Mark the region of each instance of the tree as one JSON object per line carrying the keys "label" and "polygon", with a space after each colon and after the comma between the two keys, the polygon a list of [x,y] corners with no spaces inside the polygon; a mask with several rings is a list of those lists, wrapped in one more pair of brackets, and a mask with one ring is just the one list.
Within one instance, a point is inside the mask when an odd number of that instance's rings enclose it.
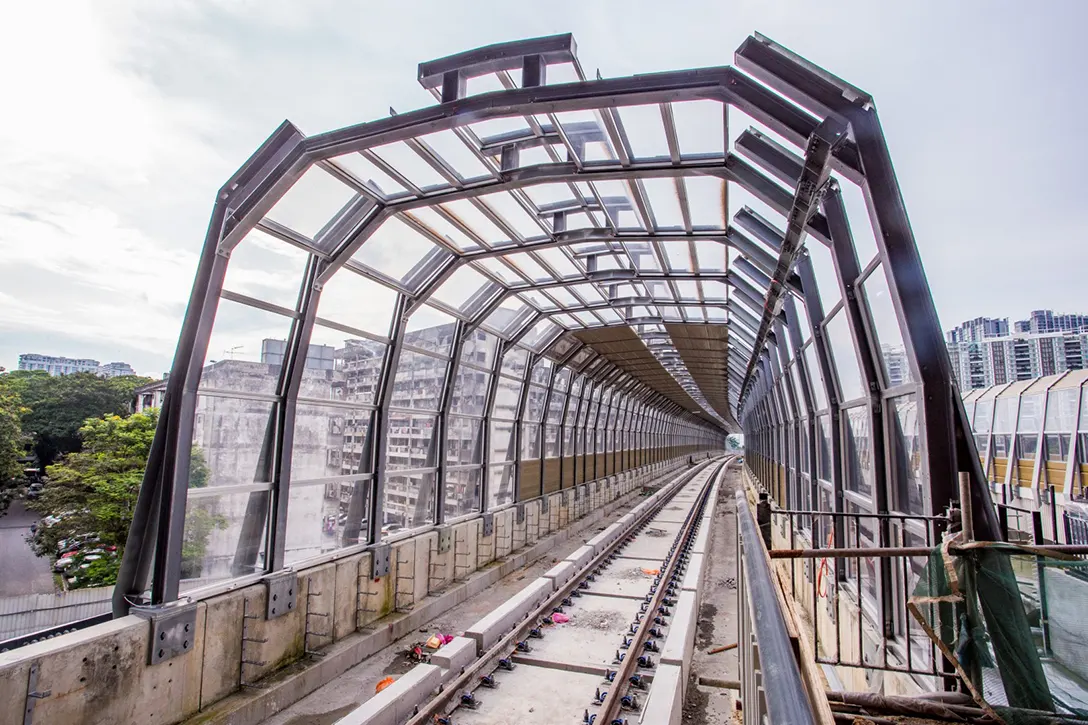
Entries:
{"label": "tree", "polygon": [[743,442],[742,438],[736,435],[729,435],[727,438],[727,445],[729,450],[734,451],[739,450],[743,448]]}
{"label": "tree", "polygon": [[[87,419],[79,431],[83,450],[68,454],[47,469],[48,478],[41,497],[28,505],[44,516],[55,517],[39,527],[31,542],[40,556],[57,556],[59,543],[90,538],[99,546],[115,546],[119,560],[124,547],[158,420],[158,410],[153,410],[123,418],[115,415]],[[211,504],[202,503],[189,507],[186,518],[183,568],[197,574],[212,530],[225,527],[225,519],[214,512]],[[200,448],[193,448],[190,487],[206,486],[208,472]],[[102,583],[102,579],[116,578],[116,563],[97,565],[91,576],[81,575],[81,584],[91,581]]]}
{"label": "tree", "polygon": [[53,463],[60,455],[79,451],[81,445],[80,430],[86,420],[107,415],[121,416],[128,415],[136,388],[154,381],[149,378],[134,376],[103,378],[89,372],[53,377],[42,371],[13,371],[4,376],[6,385],[16,392],[27,410],[22,419],[22,429],[32,437],[33,450],[43,468]]}
{"label": "tree", "polygon": [[22,469],[20,462],[25,453],[26,441],[22,431],[22,418],[27,412],[17,391],[7,384],[6,376],[0,376],[0,516],[5,513],[18,488],[17,480],[21,479]]}

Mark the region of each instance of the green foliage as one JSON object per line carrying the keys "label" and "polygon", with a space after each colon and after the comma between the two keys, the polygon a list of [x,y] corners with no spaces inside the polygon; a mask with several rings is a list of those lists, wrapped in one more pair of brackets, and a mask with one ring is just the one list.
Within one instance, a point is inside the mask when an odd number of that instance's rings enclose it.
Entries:
{"label": "green foliage", "polygon": [[729,435],[726,442],[728,450],[733,451],[739,450],[743,448],[743,443],[739,436],[733,435]]}
{"label": "green foliage", "polygon": [[[69,542],[80,537],[96,537],[97,545],[117,547],[118,558],[123,551],[158,420],[158,411],[153,409],[124,418],[114,415],[88,419],[79,430],[83,450],[68,454],[58,463],[47,468],[48,478],[42,496],[28,505],[43,515],[60,517],[55,523],[41,525],[31,542],[40,556],[56,556],[60,541]],[[212,530],[225,526],[225,519],[203,504],[191,506],[187,513],[184,552],[188,569],[197,571]],[[201,450],[193,448],[190,485],[197,488],[206,485],[208,472]],[[81,586],[85,576],[81,574],[79,578]]]}
{"label": "green foliage", "polygon": [[87,569],[81,569],[75,574],[78,581],[69,584],[69,588],[74,589],[113,585],[116,581],[120,566],[120,556],[103,558],[89,563]]}
{"label": "green foliage", "polygon": [[43,467],[50,465],[59,455],[80,451],[80,430],[86,420],[107,415],[121,416],[129,413],[135,389],[154,381],[149,378],[134,376],[103,378],[89,372],[53,377],[42,371],[12,371],[4,376],[5,385],[19,396],[26,410],[22,420],[22,430],[33,437],[33,449]]}
{"label": "green foliage", "polygon": [[21,477],[21,466],[19,460],[25,453],[26,442],[22,430],[22,419],[28,412],[17,389],[7,383],[7,376],[0,376],[0,487],[6,492],[13,484],[15,479]]}

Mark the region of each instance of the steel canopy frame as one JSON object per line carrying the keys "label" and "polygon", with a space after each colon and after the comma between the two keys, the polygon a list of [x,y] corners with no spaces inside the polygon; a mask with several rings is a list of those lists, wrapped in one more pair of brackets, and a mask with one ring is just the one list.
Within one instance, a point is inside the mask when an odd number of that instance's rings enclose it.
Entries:
{"label": "steel canopy frame", "polygon": [[[266,575],[284,567],[295,421],[314,330],[340,330],[382,347],[374,400],[355,406],[371,412],[344,537],[361,548],[381,541],[389,459],[389,428],[400,361],[406,355],[429,355],[445,365],[435,410],[428,464],[435,488],[417,493],[417,512],[438,524],[445,519],[448,431],[460,373],[477,370],[488,375],[479,427],[480,509],[493,498],[491,470],[500,465],[516,496],[521,488],[522,426],[535,362],[552,361],[537,441],[543,461],[549,405],[560,367],[572,371],[558,425],[561,486],[566,455],[583,455],[580,481],[603,475],[638,447],[719,446],[725,431],[744,430],[753,457],[768,456],[772,429],[788,424],[792,437],[769,461],[800,449],[800,430],[808,430],[810,461],[815,465],[821,414],[845,427],[844,401],[835,388],[836,363],[804,239],[813,239],[837,258],[851,243],[843,211],[822,198],[830,173],[862,186],[896,243],[877,241],[911,366],[922,378],[892,392],[915,395],[924,442],[926,506],[934,512],[955,499],[955,471],[977,456],[955,422],[952,381],[929,293],[894,179],[886,149],[866,95],[854,91],[830,100],[822,78],[818,103],[747,56],[759,39],[746,40],[736,58],[755,78],[729,66],[587,81],[570,35],[506,43],[420,64],[420,79],[439,104],[307,138],[286,121],[220,190],[216,198],[116,588],[114,613],[121,615],[137,600],[161,606],[178,599],[195,418],[204,366],[221,298],[291,320],[256,480],[269,485],[252,504],[251,531],[239,541],[239,561]],[[254,229],[308,256],[297,301],[292,310],[224,288],[231,257]],[[729,150],[728,123],[723,151],[689,153],[678,129],[676,106],[688,102],[709,102],[737,109],[808,154],[802,159],[747,132]],[[577,342],[571,334],[582,328],[628,325],[702,411],[692,411]],[[729,325],[726,394],[731,416],[721,417],[693,379],[664,325],[693,323]],[[345,274],[394,290],[396,300],[386,337],[318,314],[327,286]],[[309,235],[270,215],[298,182],[315,168],[350,190],[351,198]],[[784,233],[748,208],[714,225],[696,222],[689,185],[698,179],[735,184],[787,220]],[[880,336],[863,301],[848,305],[850,338],[866,359],[867,404],[887,434],[892,424],[890,388],[880,381]],[[431,246],[405,275],[395,274],[358,258],[385,225],[398,220]],[[529,356],[510,416],[512,455],[493,461],[492,424],[508,354]],[[625,130],[625,107],[659,108],[668,154],[639,156]],[[442,356],[406,340],[411,319],[428,310],[439,310],[455,319],[454,342]],[[836,510],[842,506],[847,485],[840,435],[835,434],[829,482]],[[665,226],[649,181],[673,183],[681,222]],[[478,290],[458,306],[438,298],[465,269],[484,279]],[[472,336],[487,333],[498,345],[489,364],[462,362]],[[428,184],[382,154],[397,143],[438,182]],[[434,147],[441,132],[451,133],[473,166],[451,164]],[[881,506],[895,499],[896,471],[881,463]],[[469,96],[469,78],[496,79],[501,89]],[[549,84],[548,69],[571,65],[577,81]],[[856,293],[854,267],[839,265],[843,296]],[[398,192],[355,172],[350,159],[366,163]],[[675,265],[665,245],[686,245],[689,263]],[[524,124],[518,131],[479,131],[492,120]],[[704,268],[701,243],[712,243],[722,262]],[[567,199],[539,201],[532,195],[557,188],[570,192]],[[810,468],[808,495],[815,501],[823,484]],[[987,517],[987,494],[977,492],[976,515]],[[477,216],[499,232],[501,243],[480,230]],[[579,401],[570,400],[575,375],[580,376]],[[498,194],[511,203],[500,210],[492,201]],[[803,479],[790,473],[791,496]],[[804,421],[779,422],[803,410]],[[706,291],[714,284],[725,290],[719,298]],[[523,163],[536,151],[544,160]]]}

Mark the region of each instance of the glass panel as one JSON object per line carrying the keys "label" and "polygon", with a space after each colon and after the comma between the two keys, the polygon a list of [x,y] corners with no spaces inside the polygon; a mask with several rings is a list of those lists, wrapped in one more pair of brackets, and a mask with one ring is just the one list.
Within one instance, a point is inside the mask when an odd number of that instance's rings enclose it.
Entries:
{"label": "glass panel", "polygon": [[434,411],[439,409],[447,361],[420,353],[403,350],[397,365],[392,398],[392,405]]}
{"label": "glass panel", "polygon": [[294,433],[292,439],[291,474],[292,484],[296,482],[357,473],[365,470],[362,457],[372,411],[299,403],[296,408]]}
{"label": "glass panel", "polygon": [[483,469],[477,468],[464,470],[448,471],[446,475],[446,496],[444,510],[444,517],[451,518],[477,512],[480,508]]}
{"label": "glass panel", "polygon": [[565,405],[566,395],[560,392],[553,390],[548,407],[546,422],[551,423],[562,423],[563,415]]}
{"label": "glass panel", "polygon": [[544,425],[545,457],[552,458],[556,458],[560,456],[560,449],[559,445],[560,439],[559,433],[560,431],[560,426],[556,425]]}
{"label": "glass panel", "polygon": [[396,217],[391,217],[381,224],[352,257],[352,261],[358,263],[398,281],[403,281],[408,278],[419,263],[436,248],[433,243]]}
{"label": "glass panel", "polygon": [[1038,434],[1019,434],[1019,444],[1018,457],[1027,460],[1033,460],[1036,456],[1038,445]]}
{"label": "glass panel", "polygon": [[[1067,461],[1070,448],[1071,438],[1071,434],[1049,434],[1045,436],[1045,452],[1047,460],[1053,462],[1063,462]],[[1052,485],[1058,482],[1051,481]]]}
{"label": "glass panel", "polygon": [[540,446],[539,425],[535,423],[522,423],[521,456],[522,460],[536,459],[540,457]]}
{"label": "glass panel", "polygon": [[508,421],[492,420],[490,424],[490,459],[492,463],[512,462],[515,458],[513,445],[514,423]]}
{"label": "glass panel", "polygon": [[540,422],[543,415],[545,398],[547,394],[547,389],[541,386],[531,384],[529,390],[523,419],[534,422]]}
{"label": "glass panel", "polygon": [[1073,432],[1077,406],[1078,388],[1069,388],[1049,392],[1045,421],[1045,431],[1050,432]]}
{"label": "glass panel", "polygon": [[436,421],[436,416],[405,413],[396,411],[389,411],[388,439],[386,449],[388,470],[401,470],[431,467],[435,465],[432,449],[433,445],[433,437]]}
{"label": "glass panel", "polygon": [[489,369],[493,369],[497,352],[498,338],[494,335],[482,330],[476,330],[468,336],[463,345],[462,350],[461,361]]}
{"label": "glass panel", "polygon": [[293,310],[297,307],[304,270],[310,254],[257,230],[253,230],[231,252],[224,282],[224,289],[258,299]]}
{"label": "glass panel", "polygon": [[[369,497],[370,481],[348,481],[298,487],[292,486],[289,492],[288,516],[285,545],[285,563],[289,564],[347,546],[355,545],[358,541],[358,532],[367,530],[356,523],[352,528],[356,530],[356,535],[345,540],[345,534],[352,500],[358,486],[360,496]],[[360,506],[359,512],[367,510]]]}
{"label": "glass panel", "polygon": [[864,408],[854,408],[847,411],[846,447],[844,451],[844,458],[846,469],[845,488],[866,497],[872,498],[873,477],[871,423],[868,410]]}
{"label": "glass panel", "polygon": [[921,445],[916,395],[911,394],[897,397],[889,401],[894,421],[891,460],[899,510],[910,513],[919,514],[925,513],[921,461]]}
{"label": "glass panel", "polygon": [[478,272],[467,266],[461,266],[441,285],[433,293],[434,298],[455,308],[462,309],[471,298],[491,283]]}
{"label": "glass panel", "polygon": [[[343,341],[343,347],[336,350],[336,365],[327,396],[313,395],[310,390],[305,390],[302,394],[308,397],[326,397],[347,402],[373,403],[376,395],[386,347],[378,343],[357,339]],[[315,325],[314,336],[318,337],[318,329]]]}
{"label": "glass panel", "polygon": [[319,167],[311,165],[267,214],[269,218],[308,237],[313,238],[356,196],[353,190]]}
{"label": "glass panel", "polygon": [[186,506],[184,526],[180,589],[185,591],[217,582],[258,572],[264,568],[265,533],[271,492],[260,492],[219,495],[190,494]]}
{"label": "glass panel", "polygon": [[220,300],[201,376],[200,387],[236,392],[272,394],[276,392],[287,339],[290,333],[292,318],[228,300]]}
{"label": "glass panel", "polygon": [[392,289],[344,268],[327,282],[322,290],[318,305],[317,317],[383,336],[389,336],[393,312],[398,294]]}
{"label": "glass panel", "polygon": [[1080,411],[1078,425],[1078,430],[1083,431],[1088,431],[1088,385],[1082,388],[1082,393]]}
{"label": "glass panel", "polygon": [[488,497],[487,508],[491,509],[511,503],[514,497],[514,467],[511,463],[506,465],[491,466],[488,472]]}
{"label": "glass panel", "polygon": [[507,351],[503,357],[501,369],[502,373],[515,376],[519,378],[524,378],[526,369],[528,362],[528,351],[520,347],[513,347]]}
{"label": "glass panel", "polygon": [[485,407],[490,378],[490,374],[463,365],[458,367],[457,375],[454,384],[453,395],[451,403],[451,410],[460,413],[471,415],[484,415]]}
{"label": "glass panel", "polygon": [[824,380],[818,362],[815,347],[817,341],[813,340],[805,347],[804,352],[806,359],[806,368],[812,387],[814,399],[814,403],[816,410],[822,410],[828,408],[828,398]]}
{"label": "glass panel", "polygon": [[416,528],[433,522],[435,478],[434,472],[407,474],[391,474],[387,477],[383,507],[383,521],[382,532],[383,538],[402,530]]}
{"label": "glass panel", "polygon": [[271,480],[272,435],[274,404],[269,402],[204,395],[197,397],[193,433],[193,459],[202,458],[204,466],[194,465],[192,473],[198,471],[205,477],[201,486],[209,488],[267,482]]}
{"label": "glass panel", "polygon": [[456,327],[452,317],[434,308],[425,305],[411,315],[406,325],[404,342],[409,345],[443,355],[449,355],[453,343],[453,339]]}
{"label": "glass panel", "polygon": [[511,419],[515,417],[520,399],[523,383],[505,376],[500,376],[497,385],[496,394],[492,409],[492,415],[502,418]]}
{"label": "glass panel", "polygon": [[844,310],[840,309],[827,323],[825,327],[829,340],[836,371],[842,392],[842,403],[862,396],[865,390],[852,337]]}
{"label": "glass panel", "polygon": [[446,460],[449,465],[464,465],[481,463],[481,440],[482,420],[450,415],[448,422]]}
{"label": "glass panel", "polygon": [[825,314],[840,302],[842,298],[832,252],[823,244],[815,239],[809,238],[805,245],[811,259],[818,292]]}
{"label": "glass panel", "polygon": [[902,334],[896,314],[884,268],[881,263],[863,283],[863,292],[868,305],[869,315],[877,336],[886,384],[890,387],[913,381],[913,377]]}
{"label": "glass panel", "polygon": [[1007,397],[996,399],[996,409],[994,414],[993,433],[1010,433],[1014,431],[1014,414],[1015,406],[1017,401],[1016,397]]}
{"label": "glass panel", "polygon": [[1037,432],[1040,428],[1042,421],[1042,394],[1022,395],[1020,402],[1020,407],[1018,419],[1017,431],[1023,433]]}

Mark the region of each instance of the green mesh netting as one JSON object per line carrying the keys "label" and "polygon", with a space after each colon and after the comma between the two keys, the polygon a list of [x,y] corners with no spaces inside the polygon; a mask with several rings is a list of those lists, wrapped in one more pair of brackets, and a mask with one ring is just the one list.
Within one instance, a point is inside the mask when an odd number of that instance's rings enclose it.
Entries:
{"label": "green mesh netting", "polygon": [[984,710],[1011,725],[1088,721],[1088,562],[1059,555],[1034,554],[1007,544],[976,543],[950,554],[950,540],[933,550],[909,601],[909,609]]}

